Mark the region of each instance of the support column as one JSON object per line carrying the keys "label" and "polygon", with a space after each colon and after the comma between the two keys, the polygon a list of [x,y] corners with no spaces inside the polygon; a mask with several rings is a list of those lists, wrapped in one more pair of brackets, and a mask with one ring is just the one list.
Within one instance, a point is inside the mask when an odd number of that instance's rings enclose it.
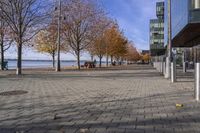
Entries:
{"label": "support column", "polygon": [[166,69],[166,64],[163,60],[163,74],[165,77]]}
{"label": "support column", "polygon": [[171,81],[172,83],[176,82],[176,58],[174,54],[173,57],[171,64]]}
{"label": "support column", "polygon": [[198,102],[200,99],[200,63],[195,63],[195,98]]}
{"label": "support column", "polygon": [[160,62],[161,74],[163,73],[163,61]]}

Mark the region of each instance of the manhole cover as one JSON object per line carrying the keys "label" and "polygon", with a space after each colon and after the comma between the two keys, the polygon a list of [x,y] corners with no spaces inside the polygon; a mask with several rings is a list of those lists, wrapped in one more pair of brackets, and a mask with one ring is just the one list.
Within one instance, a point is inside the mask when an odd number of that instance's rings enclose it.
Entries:
{"label": "manhole cover", "polygon": [[16,91],[10,91],[2,92],[1,91],[0,96],[7,96],[20,95],[27,94],[28,92],[29,91],[18,90]]}

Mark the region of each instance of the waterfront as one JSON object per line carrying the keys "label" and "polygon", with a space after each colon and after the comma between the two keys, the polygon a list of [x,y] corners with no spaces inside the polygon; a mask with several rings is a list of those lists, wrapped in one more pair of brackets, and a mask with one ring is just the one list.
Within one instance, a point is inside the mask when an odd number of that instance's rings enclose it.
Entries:
{"label": "waterfront", "polygon": [[[27,68],[52,68],[52,61],[50,60],[24,60],[26,61],[22,61],[22,68],[26,69]],[[72,60],[70,61],[61,61],[61,67],[63,68],[67,67],[66,68],[77,66],[77,62]],[[15,60],[7,60],[8,62],[8,69],[16,69],[16,67],[17,61]],[[81,65],[83,65],[85,61],[81,61]],[[102,62],[104,66],[105,63],[106,62]],[[98,62],[97,63],[98,65]]]}

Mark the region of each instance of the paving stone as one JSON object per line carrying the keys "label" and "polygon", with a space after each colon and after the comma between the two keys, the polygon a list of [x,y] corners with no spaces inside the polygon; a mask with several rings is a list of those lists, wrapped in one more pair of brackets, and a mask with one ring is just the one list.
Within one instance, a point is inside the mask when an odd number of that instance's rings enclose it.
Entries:
{"label": "paving stone", "polygon": [[[0,92],[18,90],[24,90],[29,92],[26,94],[15,96],[0,96],[0,133],[11,133],[17,130],[20,131],[22,130],[28,133],[58,133],[79,133],[81,129],[87,129],[89,130],[84,132],[95,133],[161,133],[159,132],[168,133],[189,133],[193,132],[196,133],[200,132],[200,104],[196,102],[193,97],[194,89],[194,84],[190,78],[178,79],[179,82],[171,84],[169,80],[165,79],[155,70],[150,66],[133,65],[126,67],[116,67],[115,70],[87,71],[65,71],[58,73],[54,72],[28,71],[24,71],[25,74],[22,79],[11,75],[15,73],[13,71],[1,72],[0,70]],[[182,103],[185,107],[178,109],[174,106],[178,103]]]}

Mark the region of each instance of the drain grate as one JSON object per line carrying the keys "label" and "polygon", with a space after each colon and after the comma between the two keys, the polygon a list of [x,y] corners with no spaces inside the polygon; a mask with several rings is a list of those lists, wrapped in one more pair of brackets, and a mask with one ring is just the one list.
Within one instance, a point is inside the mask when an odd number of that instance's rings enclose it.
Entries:
{"label": "drain grate", "polygon": [[2,92],[1,91],[0,96],[8,96],[21,95],[29,93],[27,92],[29,91],[17,90],[15,91],[10,91]]}

